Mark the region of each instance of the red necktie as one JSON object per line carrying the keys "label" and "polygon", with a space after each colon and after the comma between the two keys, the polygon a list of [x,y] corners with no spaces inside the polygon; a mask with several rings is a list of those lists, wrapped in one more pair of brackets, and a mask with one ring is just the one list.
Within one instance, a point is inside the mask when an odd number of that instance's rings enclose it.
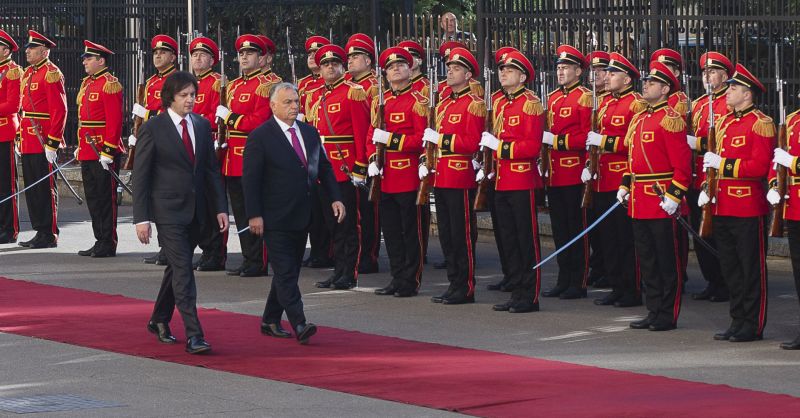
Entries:
{"label": "red necktie", "polygon": [[180,123],[182,127],[182,138],[183,144],[187,152],[190,161],[194,166],[195,160],[195,156],[191,140],[187,126],[187,122],[186,119],[182,119]]}

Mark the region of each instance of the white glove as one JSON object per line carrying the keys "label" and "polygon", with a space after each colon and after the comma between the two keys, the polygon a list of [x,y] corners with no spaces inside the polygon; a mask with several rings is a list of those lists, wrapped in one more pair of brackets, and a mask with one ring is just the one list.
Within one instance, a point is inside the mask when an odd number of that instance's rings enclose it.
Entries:
{"label": "white glove", "polygon": [[687,143],[690,149],[694,150],[698,149],[696,148],[697,144],[697,136],[687,135]]}
{"label": "white glove", "polygon": [[703,168],[705,169],[710,168],[719,169],[722,161],[722,157],[714,153],[710,152],[706,152],[704,156],[703,163]]}
{"label": "white glove", "polygon": [[551,132],[548,131],[544,131],[543,134],[542,139],[542,143],[548,145],[553,146],[554,136]]}
{"label": "white glove", "polygon": [[214,150],[217,151],[221,148],[220,147],[219,140],[214,140]]}
{"label": "white glove", "polygon": [[373,133],[372,140],[373,143],[388,144],[391,135],[392,134],[388,132],[380,129],[375,128]]}
{"label": "white glove", "polygon": [[488,132],[483,132],[481,137],[480,146],[487,147],[491,149],[496,151],[499,146],[499,139],[492,134]]}
{"label": "white glove", "polygon": [[131,147],[135,147],[137,140],[137,139],[134,135],[130,135],[128,138],[128,146]]}
{"label": "white glove", "polygon": [[590,131],[587,136],[586,145],[587,147],[592,146],[600,146],[602,142],[602,135],[597,133],[593,132]]}
{"label": "white glove", "polygon": [[588,168],[583,168],[582,172],[581,173],[581,180],[584,184],[585,183],[589,182],[593,178]]}
{"label": "white glove", "polygon": [[475,181],[479,183],[485,178],[485,173],[483,169],[479,169],[477,172]]}
{"label": "white glove", "polygon": [[99,159],[99,161],[102,166],[104,170],[108,171],[111,164],[113,164],[113,159],[103,155],[101,155]]}
{"label": "white glove", "polygon": [[79,154],[79,148],[76,147],[76,148],[73,154],[74,157],[77,161]]}
{"label": "white glove", "polygon": [[366,179],[362,179],[358,177],[353,176],[352,179],[352,184],[356,187],[358,188],[366,186]]}
{"label": "white glove", "polygon": [[19,144],[17,143],[15,143],[14,147],[14,151],[18,158],[21,158],[22,155]]}
{"label": "white glove", "polygon": [[376,162],[371,162],[368,167],[368,176],[370,177],[374,177],[383,174],[383,170],[378,168]]}
{"label": "white glove", "polygon": [[303,122],[305,121],[305,115],[302,113],[298,113],[295,120]]}
{"label": "white glove", "polygon": [[617,193],[616,197],[617,201],[624,204],[625,202],[629,200],[629,193],[627,190],[620,188]]}
{"label": "white glove", "polygon": [[474,172],[482,168],[482,164],[475,159],[473,159],[471,161]]}
{"label": "white glove", "polygon": [[50,150],[46,148],[45,149],[45,156],[48,162],[48,163],[53,164],[56,162],[57,158],[57,151],[55,150]]}
{"label": "white glove", "polygon": [[439,140],[439,133],[429,128],[426,128],[423,135],[423,140],[424,142],[428,142],[439,145],[438,144]]}
{"label": "white glove", "polygon": [[698,201],[697,203],[699,207],[703,207],[704,206],[710,202],[710,199],[708,195],[705,191],[701,191],[698,197]]}
{"label": "white glove", "polygon": [[224,120],[232,113],[228,108],[224,106],[218,105],[216,109],[215,116]]}
{"label": "white glove", "polygon": [[421,164],[418,169],[418,175],[420,179],[421,180],[428,176],[429,172],[429,171],[425,165],[423,164]]}
{"label": "white glove", "polygon": [[131,113],[135,116],[137,116],[141,118],[145,117],[147,113],[147,109],[139,104],[138,103],[134,103],[133,108]]}
{"label": "white glove", "polygon": [[795,157],[790,154],[782,149],[776,148],[774,151],[774,157],[772,161],[785,167],[789,168],[792,166]]}
{"label": "white glove", "polygon": [[770,204],[774,206],[775,205],[779,204],[781,201],[781,197],[779,193],[775,188],[771,188],[768,192],[766,196],[767,199]]}
{"label": "white glove", "polygon": [[676,212],[679,206],[679,203],[673,200],[665,197],[659,205],[667,214],[672,215]]}

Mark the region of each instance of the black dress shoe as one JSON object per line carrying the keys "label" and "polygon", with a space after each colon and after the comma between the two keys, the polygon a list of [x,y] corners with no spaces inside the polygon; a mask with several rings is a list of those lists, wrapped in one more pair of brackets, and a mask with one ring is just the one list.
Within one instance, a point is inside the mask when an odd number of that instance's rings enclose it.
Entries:
{"label": "black dress shoe", "polygon": [[354,288],[357,284],[354,278],[350,277],[343,276],[331,284],[331,289],[342,290],[348,290]]}
{"label": "black dress shoe", "polygon": [[41,235],[37,232],[34,237],[27,241],[20,241],[18,245],[22,247],[29,248],[35,241],[41,237]]}
{"label": "black dress shoe", "polygon": [[41,238],[30,243],[30,246],[27,248],[36,249],[49,248],[53,248],[57,247],[57,242],[54,236],[49,237],[41,236]]}
{"label": "black dress shoe", "polygon": [[451,296],[443,299],[441,303],[444,305],[456,305],[474,303],[475,301],[474,295],[472,296]]}
{"label": "black dress shoe", "polygon": [[487,290],[494,291],[498,291],[502,289],[508,282],[505,277],[504,279],[499,282],[487,285]]}
{"label": "black dress shoe", "polygon": [[601,277],[597,279],[596,279],[592,285],[595,288],[607,288],[611,287],[611,285],[609,281],[606,277]]}
{"label": "black dress shoe", "polygon": [[306,323],[297,325],[295,330],[296,336],[297,341],[302,345],[306,345],[311,337],[316,333],[317,329],[316,325],[312,323],[304,324]]}
{"label": "black dress shoe", "polygon": [[371,263],[367,264],[361,265],[358,268],[358,273],[361,274],[369,274],[378,273],[379,271],[379,267],[377,263]]}
{"label": "black dress shoe", "polygon": [[91,248],[84,250],[80,250],[76,253],[80,256],[92,256],[92,254],[94,251],[96,247],[96,244],[91,247]]}
{"label": "black dress shoe", "polygon": [[14,235],[12,234],[7,233],[3,232],[0,232],[0,244],[7,244],[14,243],[18,240],[12,236]]}
{"label": "black dress shoe", "polygon": [[239,267],[232,269],[226,270],[226,274],[230,276],[238,276],[240,275],[243,268],[241,265],[240,267]]}
{"label": "black dress shoe", "polygon": [[208,352],[211,350],[211,346],[200,336],[193,336],[188,339],[186,345],[186,352],[190,354],[198,354]]}
{"label": "black dress shoe", "polygon": [[241,270],[239,274],[240,277],[260,277],[266,275],[265,271],[258,267],[248,267],[241,269]]}
{"label": "black dress shoe", "polygon": [[431,297],[431,301],[434,303],[442,303],[444,299],[446,299],[450,297],[451,293],[446,291],[446,292],[440,295]]}
{"label": "black dress shoe", "polygon": [[195,270],[200,271],[220,271],[224,270],[224,263],[216,259],[209,258],[207,259],[201,259],[199,263],[195,266]]}
{"label": "black dress shoe", "polygon": [[156,262],[158,259],[160,253],[158,253],[154,255],[149,257],[145,257],[143,258],[143,262],[146,264],[156,264]]}
{"label": "black dress shoe", "polygon": [[643,319],[636,321],[634,321],[629,324],[630,328],[635,329],[649,329],[649,326],[654,323],[655,319],[655,316],[651,314],[647,314],[649,315]]}
{"label": "black dress shoe", "polygon": [[730,339],[730,337],[737,333],[740,329],[733,327],[733,326],[722,332],[716,333],[713,337],[714,340],[721,341],[726,341]]}
{"label": "black dress shoe", "polygon": [[311,259],[309,262],[307,267],[312,268],[327,268],[334,267],[334,261],[331,259]]}
{"label": "black dress shoe", "polygon": [[657,322],[653,322],[655,323],[650,324],[648,328],[651,331],[656,331],[656,332],[673,330],[676,329],[676,325],[672,323],[662,322],[664,323]]}
{"label": "black dress shoe", "polygon": [[434,269],[446,269],[447,267],[447,262],[445,261],[441,261],[433,264]]}
{"label": "black dress shoe", "polygon": [[340,276],[333,275],[323,281],[316,282],[315,285],[318,288],[330,288],[334,282],[338,280]]}
{"label": "black dress shoe", "polygon": [[263,323],[262,321],[260,329],[262,334],[273,337],[282,338],[291,338],[292,334],[281,327],[280,324],[274,323]]}
{"label": "black dress shoe", "polygon": [[394,293],[394,297],[402,298],[413,297],[417,295],[419,293],[415,290],[411,289],[406,289],[402,290],[399,290]]}
{"label": "black dress shoe", "polygon": [[390,285],[383,288],[376,289],[373,294],[385,296],[386,295],[394,295],[399,289],[395,286],[391,284]]}
{"label": "black dress shoe", "polygon": [[162,343],[169,344],[173,344],[176,342],[176,338],[172,334],[168,324],[164,323],[156,323],[151,321],[147,324],[147,328],[149,332],[157,336],[158,341]]}
{"label": "black dress shoe", "polygon": [[558,297],[564,292],[567,290],[568,286],[557,286],[542,292],[542,296],[545,297]]}
{"label": "black dress shoe", "polygon": [[100,248],[102,249],[95,249],[93,253],[91,255],[92,258],[102,258],[115,257],[116,255],[116,250],[114,249],[107,249],[109,248],[104,249]]}
{"label": "black dress shoe", "polygon": [[520,313],[535,312],[539,311],[539,304],[530,302],[523,302],[519,303],[515,303],[511,305],[508,311],[510,313]]}
{"label": "black dress shoe", "polygon": [[614,307],[620,308],[640,306],[642,305],[642,301],[640,297],[629,295],[627,295],[614,302]]}
{"label": "black dress shoe", "polygon": [[786,350],[800,350],[800,336],[799,336],[790,342],[784,342],[780,344],[780,348]]}
{"label": "black dress shoe", "polygon": [[605,296],[606,297],[594,299],[593,304],[600,306],[607,306],[612,305],[620,299],[622,298],[622,293],[612,292]]}
{"label": "black dress shoe", "polygon": [[574,287],[570,287],[565,291],[558,295],[559,299],[567,300],[583,298],[587,297],[587,290]]}
{"label": "black dress shoe", "polygon": [[754,333],[756,332],[750,331],[741,330],[730,337],[728,342],[749,342],[761,340],[763,339],[763,335]]}
{"label": "black dress shoe", "polygon": [[506,301],[508,302],[493,305],[492,310],[495,311],[501,311],[499,312],[505,311],[509,311],[510,307],[511,307],[512,303],[511,301]]}

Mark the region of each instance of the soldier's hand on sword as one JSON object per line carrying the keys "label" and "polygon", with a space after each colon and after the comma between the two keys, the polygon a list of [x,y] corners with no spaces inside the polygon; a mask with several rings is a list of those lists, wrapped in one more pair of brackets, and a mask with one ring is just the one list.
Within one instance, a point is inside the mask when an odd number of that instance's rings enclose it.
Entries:
{"label": "soldier's hand on sword", "polygon": [[616,197],[617,201],[623,204],[627,201],[629,200],[629,191],[623,188],[620,188],[617,193]]}
{"label": "soldier's hand on sword", "polygon": [[56,162],[57,158],[57,150],[53,150],[46,146],[45,149],[45,156],[48,162],[48,163],[53,164]]}
{"label": "soldier's hand on sword", "polygon": [[147,109],[139,104],[135,103],[132,110],[132,115],[137,116],[143,119],[144,119],[147,113]]}
{"label": "soldier's hand on sword", "polygon": [[668,197],[665,197],[659,205],[668,215],[672,216],[677,210],[679,206],[679,203],[673,200]]}
{"label": "soldier's hand on sword", "polygon": [[108,171],[110,167],[111,164],[113,164],[113,160],[112,158],[105,155],[101,155],[99,159],[99,161],[102,166],[104,170]]}

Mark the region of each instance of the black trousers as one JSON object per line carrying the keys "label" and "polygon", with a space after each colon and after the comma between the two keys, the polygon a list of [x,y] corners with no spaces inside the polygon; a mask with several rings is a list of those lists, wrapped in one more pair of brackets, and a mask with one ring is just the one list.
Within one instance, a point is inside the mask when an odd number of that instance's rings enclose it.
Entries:
{"label": "black trousers", "polygon": [[331,210],[330,206],[323,207],[319,194],[319,183],[314,183],[311,188],[311,208],[312,218],[309,231],[310,251],[310,258],[320,260],[327,260],[333,258],[332,232],[326,223],[323,211],[327,210]]}
{"label": "black trousers", "polygon": [[493,227],[493,233],[499,257],[503,278],[501,282],[508,283],[509,277],[508,264],[509,264],[507,252],[504,249],[501,233],[498,226],[500,222],[498,218],[496,207],[496,192],[493,182],[487,189],[487,205],[492,223]]}
{"label": "black trousers", "polygon": [[712,223],[720,258],[720,265],[730,293],[730,315],[732,319],[732,327],[762,335],[767,319],[767,267],[766,263],[767,243],[767,216],[743,217],[714,216]]}
{"label": "black trousers", "polygon": [[666,219],[632,219],[632,225],[638,274],[644,284],[646,293],[645,303],[651,317],[659,324],[676,324],[679,316],[681,304],[681,289],[683,285],[682,268],[678,234],[680,227],[674,218]]}
{"label": "black trousers", "polygon": [[[17,175],[16,156],[14,152],[14,141],[0,142],[0,201],[17,192]],[[19,223],[18,202],[17,197],[13,197],[7,202],[0,204],[0,234],[5,234],[10,238],[16,239],[19,232]]]}
{"label": "black trousers", "polygon": [[360,265],[367,267],[377,265],[380,250],[381,236],[380,201],[372,202],[368,201],[368,188],[357,189],[359,194],[359,205],[361,236],[361,243],[362,253],[360,259]]}
{"label": "black trousers", "polygon": [[[262,271],[267,271],[267,250],[262,238],[253,234],[251,234],[249,230],[238,235],[242,250],[243,260],[242,268],[246,269],[258,268]],[[249,219],[246,213],[241,177],[226,176],[226,185],[236,225],[236,229],[241,230],[249,225]],[[236,234],[235,230],[232,234]]]}
{"label": "black trousers", "polygon": [[[699,266],[701,273],[708,284],[716,289],[725,289],[726,285],[722,275],[720,263],[718,259],[702,245],[698,243],[697,239],[694,239],[694,250]],[[690,221],[692,226],[695,231],[699,231],[702,215],[702,209],[696,204],[700,191],[691,189],[687,193],[687,200],[690,211]],[[713,236],[703,239],[713,247],[717,248],[715,240]]]}
{"label": "black trousers", "polygon": [[[117,234],[117,183],[110,173],[103,168],[99,161],[81,161],[81,172],[86,202],[92,222],[92,227],[95,240],[95,249],[99,251],[116,251],[118,239]],[[116,158],[111,168],[118,173],[119,169]]]}
{"label": "black trousers", "polygon": [[161,238],[162,249],[168,261],[151,318],[152,321],[170,323],[174,310],[177,307],[183,321],[187,338],[204,335],[198,317],[196,305],[197,293],[194,272],[192,265],[193,252],[199,238],[200,223],[195,219],[188,225],[156,224],[158,234]]}
{"label": "black trousers", "polygon": [[494,206],[497,213],[498,224],[496,224],[503,250],[506,255],[508,285],[512,290],[512,302],[530,302],[537,303],[541,284],[541,269],[531,270],[541,259],[541,250],[539,236],[535,195],[533,190],[521,190],[519,191],[496,191],[494,197]]}
{"label": "black trousers", "polygon": [[430,202],[426,204],[421,206],[422,239],[423,245],[423,260],[427,259],[427,252],[430,235],[431,225],[431,207]]}
{"label": "black trousers", "polygon": [[[557,249],[560,248],[584,230],[586,226],[586,212],[581,207],[583,188],[582,184],[573,186],[551,187],[547,189],[547,193],[550,210],[550,216],[554,242]],[[574,244],[556,257],[559,268],[557,287],[572,287],[582,289],[586,288],[588,276],[588,256],[589,246],[588,237],[584,236],[580,241]]]}
{"label": "black trousers", "polygon": [[389,258],[392,280],[390,286],[396,287],[402,291],[418,291],[421,281],[423,266],[423,258],[421,212],[422,208],[416,205],[416,191],[401,193],[381,193],[380,206],[381,224],[387,253]]}
{"label": "black trousers", "polygon": [[798,295],[798,299],[800,299],[800,221],[787,220],[786,222],[788,229],[788,240],[794,280],[795,284],[795,288]]}
{"label": "black trousers", "polygon": [[[37,234],[46,238],[55,238],[59,233],[57,222],[58,207],[57,174],[55,174],[25,192],[26,202],[32,228]],[[53,168],[47,161],[44,153],[38,154],[23,154],[21,158],[22,162],[22,169],[26,187],[49,174]]]}
{"label": "black trousers", "polygon": [[477,238],[477,220],[472,205],[476,191],[472,189],[462,189],[434,188],[438,231],[440,243],[447,265],[447,274],[450,284],[448,291],[453,298],[474,296],[475,286],[474,268],[475,264],[474,251]]}
{"label": "black trousers", "polygon": [[[602,231],[599,224],[597,227],[588,233],[590,249],[589,260],[589,271],[588,282],[593,282],[608,275],[605,269],[605,256],[603,252],[603,240],[601,237]],[[598,192],[593,192],[593,204],[591,208],[586,209],[587,226],[595,221],[597,217],[603,213],[598,210],[601,206],[597,200]]]}
{"label": "black trousers", "polygon": [[[597,243],[601,249],[603,269],[612,286],[613,291],[625,296],[639,297],[641,289],[636,279],[636,264],[634,254],[634,241],[631,220],[624,207],[619,206],[595,227]],[[606,192],[594,193],[592,211],[594,220],[616,203],[616,192]]]}
{"label": "black trousers", "polygon": [[266,230],[264,237],[270,256],[270,262],[273,272],[270,290],[262,318],[263,323],[280,323],[284,310],[293,329],[306,322],[301,295],[298,284],[298,279],[307,238],[307,231],[284,231]]}
{"label": "black trousers", "polygon": [[[227,259],[227,244],[229,236],[229,231],[222,233],[219,230],[218,223],[216,218],[217,210],[214,202],[206,198],[206,212],[208,217],[202,227],[200,238],[198,245],[202,250],[203,258],[207,260],[217,261],[224,266]],[[237,221],[237,228],[241,229],[238,225]]]}
{"label": "black trousers", "polygon": [[337,223],[332,211],[330,210],[332,201],[326,192],[321,187],[319,192],[326,221],[332,231],[335,268],[334,273],[338,278],[347,277],[357,280],[358,276],[358,267],[361,254],[361,234],[359,209],[360,203],[360,196],[355,186],[348,181],[338,183],[345,208],[347,214],[342,223]]}

